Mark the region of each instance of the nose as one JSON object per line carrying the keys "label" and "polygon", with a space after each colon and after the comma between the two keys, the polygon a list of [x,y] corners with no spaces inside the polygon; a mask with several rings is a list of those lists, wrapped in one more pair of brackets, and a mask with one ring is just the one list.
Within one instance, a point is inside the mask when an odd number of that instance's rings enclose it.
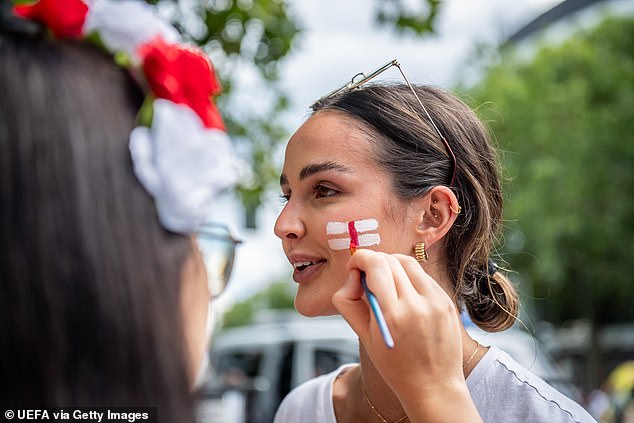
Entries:
{"label": "nose", "polygon": [[305,234],[305,229],[303,221],[301,217],[301,207],[289,200],[280,213],[275,223],[274,230],[275,235],[283,241],[286,241],[299,239]]}

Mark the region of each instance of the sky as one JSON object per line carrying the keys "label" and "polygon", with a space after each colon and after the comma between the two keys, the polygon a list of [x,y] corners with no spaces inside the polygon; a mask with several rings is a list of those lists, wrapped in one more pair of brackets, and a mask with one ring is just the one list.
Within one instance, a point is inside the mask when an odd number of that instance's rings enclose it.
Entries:
{"label": "sky", "polygon": [[[465,74],[467,62],[477,43],[498,43],[539,15],[557,4],[560,0],[486,0],[482,1],[464,0],[444,0],[437,21],[437,33],[423,38],[403,37],[387,26],[379,28],[373,21],[373,0],[289,0],[291,13],[297,18],[303,31],[298,37],[292,51],[282,64],[282,85],[291,96],[291,110],[282,118],[291,133],[304,121],[308,114],[308,107],[314,100],[344,84],[356,73],[370,71],[393,59],[398,59],[410,81],[450,88]],[[277,193],[272,193],[258,214],[258,229],[254,231],[242,228],[243,213],[235,202],[228,199],[217,209],[215,217],[228,223],[245,241],[239,248],[236,263],[229,288],[216,303],[216,309],[220,310],[265,288],[273,281],[290,280],[291,268],[283,253],[280,241],[273,234],[273,224],[282,206]],[[392,69],[384,74],[386,79],[397,79],[398,70]],[[279,162],[284,161],[280,152]]]}

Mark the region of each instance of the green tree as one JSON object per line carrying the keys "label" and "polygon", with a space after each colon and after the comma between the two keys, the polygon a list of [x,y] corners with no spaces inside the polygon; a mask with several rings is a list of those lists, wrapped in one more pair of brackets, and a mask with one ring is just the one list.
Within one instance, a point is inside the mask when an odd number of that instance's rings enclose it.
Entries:
{"label": "green tree", "polygon": [[[291,13],[291,0],[145,0],[149,3],[158,4],[163,11],[170,16],[185,37],[202,46],[210,53],[224,87],[224,92],[219,98],[219,105],[226,121],[229,132],[246,162],[245,170],[247,174],[236,190],[246,210],[246,227],[255,227],[255,214],[267,190],[276,187],[280,164],[275,162],[276,152],[288,137],[288,131],[280,122],[278,117],[289,105],[288,97],[279,84],[279,66],[294,47],[296,38],[301,34],[301,21]],[[394,28],[402,33],[418,36],[433,32],[435,19],[441,4],[439,0],[418,0],[414,3],[403,0],[374,0],[375,22]],[[252,107],[253,101],[248,104],[235,98],[235,86],[240,74],[256,75],[259,80],[259,87],[253,97],[257,97],[257,109]]]}
{"label": "green tree", "polygon": [[634,288],[630,269],[634,261],[634,53],[634,19],[630,18],[608,18],[595,27],[576,32],[560,45],[539,47],[529,59],[515,51],[504,51],[498,63],[487,69],[485,78],[469,92],[473,105],[490,126],[502,150],[504,166],[508,177],[505,187],[507,201],[505,242],[502,251],[521,281],[521,289],[531,297],[538,317],[557,323],[581,317],[589,318],[598,326],[615,322],[634,321]]}
{"label": "green tree", "polygon": [[256,312],[263,309],[274,310],[292,310],[294,307],[294,294],[291,289],[291,285],[285,280],[271,284],[268,288],[245,300],[235,304],[223,315],[223,328],[242,326],[252,323]]}
{"label": "green tree", "polygon": [[[156,4],[170,16],[185,38],[203,47],[211,56],[223,86],[223,93],[217,99],[229,132],[239,153],[245,161],[244,177],[237,187],[237,193],[246,210],[246,227],[255,227],[255,214],[266,190],[278,174],[274,153],[281,142],[287,138],[287,131],[276,117],[288,106],[288,97],[279,85],[279,66],[290,51],[301,29],[297,20],[289,11],[288,2],[284,0],[212,0],[208,1],[192,0],[145,0]],[[257,100],[257,107],[252,107],[256,102],[239,100],[240,90],[235,87],[240,80],[241,75],[249,75],[258,82],[254,83],[257,92],[251,93]]]}

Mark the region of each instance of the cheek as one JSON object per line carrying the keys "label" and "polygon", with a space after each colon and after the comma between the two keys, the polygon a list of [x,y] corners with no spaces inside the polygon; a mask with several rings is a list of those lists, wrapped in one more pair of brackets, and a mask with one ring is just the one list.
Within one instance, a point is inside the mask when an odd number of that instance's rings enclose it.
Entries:
{"label": "cheek", "polygon": [[346,251],[334,252],[328,258],[327,267],[319,279],[305,285],[299,284],[294,303],[296,310],[301,314],[308,317],[325,316],[339,314],[332,304],[332,297],[335,292],[340,289],[347,277],[346,265],[350,257],[350,253]]}
{"label": "cheek", "polygon": [[396,253],[408,255],[413,255],[413,248],[416,241],[417,231],[416,232],[418,211],[411,211],[406,204],[400,203],[395,201],[383,205],[379,221],[379,231],[381,238],[381,243],[372,249],[388,253]]}
{"label": "cheek", "polygon": [[392,254],[396,253],[408,255],[413,255],[413,250],[416,239],[413,237],[416,232],[408,232],[405,228],[405,222],[389,224],[389,222],[385,224],[380,232],[381,238],[381,243],[371,249]]}
{"label": "cheek", "polygon": [[329,259],[327,275],[327,279],[323,283],[330,293],[331,295],[342,286],[346,279],[348,274],[347,265],[351,256],[350,250],[343,250],[339,251],[332,251]]}
{"label": "cheek", "polygon": [[181,311],[183,319],[186,348],[188,355],[188,359],[190,378],[193,381],[203,360],[207,344],[207,321],[209,306],[209,292],[207,282],[206,270],[201,256],[196,248],[194,252],[187,261],[181,277]]}
{"label": "cheek", "polygon": [[329,260],[329,267],[330,279],[328,285],[337,289],[343,284],[347,275],[347,264],[351,257],[351,253],[347,250],[342,250],[340,251],[332,251]]}

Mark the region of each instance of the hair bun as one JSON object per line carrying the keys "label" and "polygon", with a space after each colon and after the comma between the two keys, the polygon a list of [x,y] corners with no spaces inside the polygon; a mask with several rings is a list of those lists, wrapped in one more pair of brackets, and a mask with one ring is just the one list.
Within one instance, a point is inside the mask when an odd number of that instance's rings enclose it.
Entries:
{"label": "hair bun", "polygon": [[493,261],[489,259],[487,268],[488,274],[483,275],[476,283],[478,287],[477,292],[472,296],[465,299],[465,304],[470,316],[475,324],[482,329],[489,332],[497,332],[505,330],[511,327],[516,321],[519,308],[519,299],[516,291],[510,280],[503,275]]}

